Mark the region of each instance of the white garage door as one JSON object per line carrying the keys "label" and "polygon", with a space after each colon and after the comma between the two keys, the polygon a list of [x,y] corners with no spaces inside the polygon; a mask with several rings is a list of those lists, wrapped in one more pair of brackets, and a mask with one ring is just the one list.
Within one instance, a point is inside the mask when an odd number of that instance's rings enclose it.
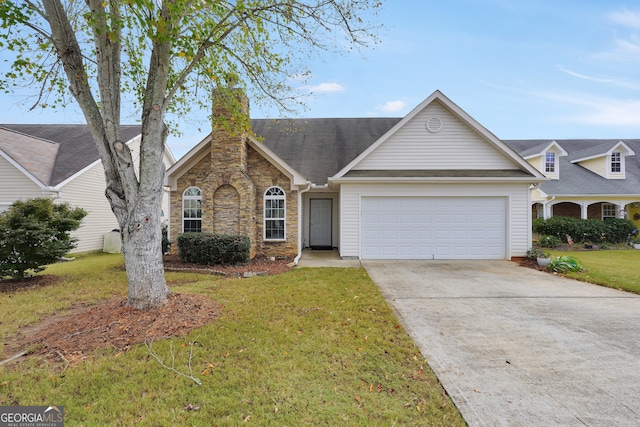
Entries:
{"label": "white garage door", "polygon": [[363,259],[505,259],[506,249],[506,198],[494,197],[363,197],[361,205],[362,228],[361,233],[361,255]]}

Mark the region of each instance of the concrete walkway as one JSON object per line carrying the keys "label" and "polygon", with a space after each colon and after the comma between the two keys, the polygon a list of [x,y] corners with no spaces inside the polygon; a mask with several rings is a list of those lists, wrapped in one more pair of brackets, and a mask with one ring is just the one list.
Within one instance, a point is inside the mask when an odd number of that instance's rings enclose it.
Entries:
{"label": "concrete walkway", "polygon": [[298,263],[297,267],[362,267],[360,260],[356,259],[347,260],[341,259],[337,250],[320,250],[304,249],[301,258]]}
{"label": "concrete walkway", "polygon": [[640,426],[640,296],[562,278],[504,261],[363,261],[364,267],[392,306],[470,426]]}

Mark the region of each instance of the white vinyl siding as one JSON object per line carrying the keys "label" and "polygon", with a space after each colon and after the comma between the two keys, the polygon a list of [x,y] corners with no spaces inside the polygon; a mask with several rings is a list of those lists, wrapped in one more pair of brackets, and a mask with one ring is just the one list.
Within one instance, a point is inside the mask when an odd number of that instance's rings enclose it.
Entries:
{"label": "white vinyl siding", "polygon": [[[451,170],[460,169],[464,170],[491,169],[518,169],[518,167],[475,131],[457,118],[438,103],[434,101],[401,128],[359,163],[352,168],[356,170],[418,170],[431,169],[440,170],[444,169]],[[430,117],[439,117],[443,125],[439,132],[431,133],[425,127]]]}
{"label": "white vinyl siding", "polygon": [[43,193],[42,189],[33,181],[2,156],[0,156],[0,183],[2,183],[0,190],[0,205],[9,205],[16,200],[37,197],[41,197]]}
{"label": "white vinyl siding", "polygon": [[341,186],[341,203],[340,210],[341,214],[340,235],[340,255],[344,257],[360,257],[361,203],[361,197],[391,196],[400,197],[503,197],[507,199],[506,214],[506,240],[505,244],[506,258],[525,256],[527,251],[531,244],[531,220],[530,197],[528,184],[502,184],[498,183],[486,184],[479,183],[441,184],[437,183],[427,184],[343,184]]}
{"label": "white vinyl siding", "polygon": [[120,228],[104,193],[106,186],[103,168],[101,163],[97,163],[61,188],[62,192],[59,202],[67,202],[76,207],[81,207],[89,213],[83,220],[79,229],[71,234],[79,239],[78,245],[74,252],[82,252],[102,250],[104,241],[104,235],[114,229]]}

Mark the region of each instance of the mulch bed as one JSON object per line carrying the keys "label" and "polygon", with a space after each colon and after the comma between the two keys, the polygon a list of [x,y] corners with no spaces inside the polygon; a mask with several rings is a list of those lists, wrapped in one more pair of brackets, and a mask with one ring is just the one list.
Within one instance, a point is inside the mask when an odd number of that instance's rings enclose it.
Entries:
{"label": "mulch bed", "polygon": [[[192,330],[213,322],[219,315],[221,306],[209,297],[202,295],[173,293],[170,297],[168,303],[158,309],[144,311],[136,310],[126,305],[126,299],[116,298],[91,306],[80,305],[72,310],[72,314],[61,316],[56,315],[43,319],[37,326],[22,330],[18,336],[5,344],[4,357],[25,354],[28,349],[30,354],[44,355],[51,361],[73,364],[85,359],[92,351],[102,349],[113,349],[118,352],[126,352],[132,345],[174,337],[184,336]],[[246,265],[232,266],[212,266],[182,263],[177,256],[167,256],[165,260],[165,271],[183,271],[221,275],[228,277],[244,277],[245,273],[267,275],[283,273],[291,269],[292,259],[270,260],[266,258],[256,258]],[[16,280],[0,281],[0,292],[13,292],[34,287],[53,285],[62,279],[53,275],[41,275],[20,281]]]}

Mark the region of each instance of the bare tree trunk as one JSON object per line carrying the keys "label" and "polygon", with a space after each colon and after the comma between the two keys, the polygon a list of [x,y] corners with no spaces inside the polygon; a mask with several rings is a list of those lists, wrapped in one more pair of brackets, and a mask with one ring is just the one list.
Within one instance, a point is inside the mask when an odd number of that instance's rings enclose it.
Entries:
{"label": "bare tree trunk", "polygon": [[122,228],[123,251],[128,281],[128,304],[137,309],[145,310],[160,306],[166,303],[168,296],[170,292],[166,286],[162,256],[162,242],[160,216],[160,209],[161,197],[156,197],[158,202],[151,206],[143,204],[132,212],[131,221]]}
{"label": "bare tree trunk", "polygon": [[43,0],[45,17],[51,26],[52,40],[66,73],[72,93],[82,110],[100,155],[105,172],[106,188],[105,194],[120,225],[129,292],[128,305],[138,309],[148,309],[164,305],[170,292],[166,286],[162,257],[162,243],[160,218],[164,170],[163,158],[166,135],[163,120],[165,106],[164,91],[166,87],[171,40],[160,43],[160,54],[154,48],[145,104],[143,108],[139,178],[136,174],[131,153],[120,137],[120,38],[119,15],[117,6],[111,11],[112,21],[108,21],[104,3],[98,0],[88,0],[88,4],[94,15],[94,41],[96,45],[98,72],[97,80],[101,101],[100,108],[94,97],[85,72],[84,59],[75,34],[61,0]]}

